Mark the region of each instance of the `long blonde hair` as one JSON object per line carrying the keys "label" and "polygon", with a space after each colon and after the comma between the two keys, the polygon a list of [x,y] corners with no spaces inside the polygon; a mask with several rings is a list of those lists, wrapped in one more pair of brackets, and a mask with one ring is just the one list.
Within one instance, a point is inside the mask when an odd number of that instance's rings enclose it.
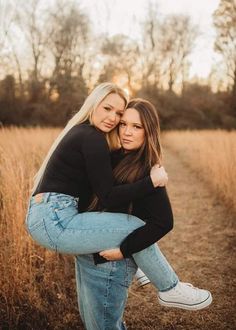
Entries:
{"label": "long blonde hair", "polygon": [[[32,193],[34,193],[42,178],[46,168],[51,156],[57,147],[60,142],[72,127],[87,120],[92,124],[92,115],[94,111],[97,107],[107,95],[114,93],[119,95],[125,102],[125,107],[128,102],[128,97],[124,90],[119,87],[115,84],[107,82],[108,83],[103,83],[97,86],[90,94],[86,99],[84,103],[80,109],[69,121],[65,127],[56,139],[49,150],[40,168],[36,174],[34,178],[34,184],[32,189]],[[111,149],[113,149],[112,144],[116,144],[116,129],[110,134],[109,134],[107,138],[108,142],[111,146]]]}

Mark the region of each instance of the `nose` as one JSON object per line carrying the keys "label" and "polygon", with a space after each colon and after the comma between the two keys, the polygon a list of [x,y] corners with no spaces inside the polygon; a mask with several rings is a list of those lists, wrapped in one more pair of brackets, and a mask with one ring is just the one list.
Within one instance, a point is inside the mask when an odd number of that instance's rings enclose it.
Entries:
{"label": "nose", "polygon": [[116,120],[116,113],[112,111],[110,111],[109,115],[109,119],[111,122],[115,122]]}
{"label": "nose", "polygon": [[132,135],[132,129],[128,126],[126,126],[124,132],[125,135]]}

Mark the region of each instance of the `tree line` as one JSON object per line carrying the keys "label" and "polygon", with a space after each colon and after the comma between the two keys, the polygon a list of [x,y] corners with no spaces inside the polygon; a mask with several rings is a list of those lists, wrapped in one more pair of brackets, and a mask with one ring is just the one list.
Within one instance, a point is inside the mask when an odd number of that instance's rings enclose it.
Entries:
{"label": "tree line", "polygon": [[140,40],[134,40],[125,35],[116,35],[109,38],[108,33],[98,34],[94,30],[89,14],[84,11],[76,0],[57,0],[46,6],[41,0],[31,0],[26,2],[14,1],[5,4],[4,9],[7,15],[3,15],[2,30],[0,37],[0,113],[0,125],[47,125],[54,126],[63,125],[80,107],[91,89],[100,82],[112,81],[127,88],[132,97],[146,97],[155,104],[159,112],[162,128],[213,128],[217,127],[236,128],[236,1],[222,0],[213,16],[216,33],[215,48],[222,56],[220,77],[216,67],[211,73],[205,85],[198,81],[189,81],[189,71],[191,64],[189,59],[199,34],[198,27],[193,24],[187,15],[171,15],[161,18],[155,3],[150,2],[145,16],[140,25]]}

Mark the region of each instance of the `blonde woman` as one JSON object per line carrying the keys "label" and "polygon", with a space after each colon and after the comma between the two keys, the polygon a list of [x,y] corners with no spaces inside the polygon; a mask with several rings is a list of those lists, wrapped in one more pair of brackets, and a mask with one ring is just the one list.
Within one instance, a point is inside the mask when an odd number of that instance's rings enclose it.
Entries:
{"label": "blonde woman", "polygon": [[[127,104],[127,100],[124,91],[112,83],[103,83],[93,90],[78,113],[73,117],[51,147],[36,177],[32,196],[30,200],[26,222],[29,232],[35,241],[47,248],[63,253],[78,254],[90,253],[117,245],[127,233],[139,227],[143,222],[134,217],[129,222],[126,215],[93,212],[89,213],[78,213],[84,210],[93,192],[97,195],[104,207],[114,207],[150,193],[157,186],[166,182],[166,176],[164,170],[154,166],[148,175],[134,183],[118,186],[114,186],[112,170],[110,162],[110,149],[105,135],[112,131],[118,124]],[[109,134],[110,145],[112,145],[113,135]],[[105,241],[106,234],[110,234]]]}

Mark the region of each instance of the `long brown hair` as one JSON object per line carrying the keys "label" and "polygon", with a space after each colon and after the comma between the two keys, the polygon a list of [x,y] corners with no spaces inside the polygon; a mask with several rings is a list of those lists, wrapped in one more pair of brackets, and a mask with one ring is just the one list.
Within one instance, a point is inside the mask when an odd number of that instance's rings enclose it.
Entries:
{"label": "long brown hair", "polygon": [[[127,108],[131,108],[136,110],[139,114],[145,133],[145,137],[143,145],[139,149],[128,152],[125,156],[114,169],[113,172],[114,177],[117,184],[121,184],[130,183],[134,182],[142,178],[150,173],[151,167],[157,164],[161,165],[162,155],[162,150],[160,140],[160,127],[158,114],[156,109],[153,104],[146,100],[139,98],[135,98],[128,103]],[[89,207],[89,210],[93,210],[97,208],[99,204],[98,198],[95,197]],[[132,203],[130,203],[129,210],[130,214],[132,210]]]}
{"label": "long brown hair", "polygon": [[161,164],[162,153],[160,139],[160,131],[159,118],[156,110],[154,106],[149,101],[139,98],[137,98],[130,101],[127,106],[127,110],[129,108],[135,109],[139,114],[145,133],[145,139],[143,145],[137,150],[132,151],[127,154],[120,162],[115,168],[113,172],[115,179],[117,183],[130,183],[134,182],[143,177],[149,173],[152,166],[156,164]]}

